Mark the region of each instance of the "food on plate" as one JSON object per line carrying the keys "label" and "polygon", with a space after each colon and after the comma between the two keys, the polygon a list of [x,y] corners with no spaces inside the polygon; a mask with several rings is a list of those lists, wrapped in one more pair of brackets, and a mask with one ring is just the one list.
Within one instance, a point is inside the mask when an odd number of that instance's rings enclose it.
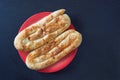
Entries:
{"label": "food on plate", "polygon": [[26,51],[24,52],[29,52],[45,44],[59,35],[63,32],[70,26],[71,22],[69,16],[66,14],[64,14],[65,10],[66,9],[61,9],[59,10],[58,10],[54,12],[40,20],[29,26],[25,29],[19,33],[18,34],[15,39],[14,41],[14,45],[17,50]]}
{"label": "food on plate", "polygon": [[26,28],[18,33],[19,34],[15,37],[14,44],[15,48],[19,51],[27,52],[27,56],[25,58],[25,63],[27,67],[33,70],[41,70],[46,68],[56,63],[72,52],[74,50],[81,44],[82,40],[82,36],[79,32],[74,29],[69,29],[70,24],[71,26],[71,21],[69,16],[63,12],[65,12],[65,9],[61,9],[56,11],[55,11],[46,16],[45,17],[30,25]]}

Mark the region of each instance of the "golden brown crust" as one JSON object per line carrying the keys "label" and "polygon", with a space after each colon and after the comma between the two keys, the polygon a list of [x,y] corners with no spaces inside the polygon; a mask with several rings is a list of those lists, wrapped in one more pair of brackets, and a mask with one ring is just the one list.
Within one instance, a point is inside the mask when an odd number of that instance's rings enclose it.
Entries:
{"label": "golden brown crust", "polygon": [[56,37],[64,31],[70,26],[71,22],[69,16],[66,14],[64,14],[65,10],[63,9],[59,9],[61,10],[58,10],[45,17],[42,19],[31,25],[19,33],[18,34],[16,37],[14,41],[14,45],[16,49],[24,51],[29,52],[43,45]]}
{"label": "golden brown crust", "polygon": [[43,46],[29,53],[26,59],[26,64],[28,68],[35,70],[42,69],[47,67],[55,63],[67,55],[81,44],[82,38],[81,34],[78,32],[72,29],[70,30],[68,30],[63,33],[55,38],[56,39],[52,40]]}

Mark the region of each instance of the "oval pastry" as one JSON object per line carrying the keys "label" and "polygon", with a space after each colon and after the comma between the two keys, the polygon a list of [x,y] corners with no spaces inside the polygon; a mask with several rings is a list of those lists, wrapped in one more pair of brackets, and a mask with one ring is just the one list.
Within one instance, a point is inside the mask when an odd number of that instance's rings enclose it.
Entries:
{"label": "oval pastry", "polygon": [[28,68],[35,70],[37,70],[45,68],[57,62],[67,55],[72,51],[79,46],[82,40],[82,37],[80,33],[72,29],[70,30],[68,30],[63,33],[62,34],[58,36],[54,39],[49,42],[41,47],[40,47],[29,53],[27,57],[26,58],[26,64]]}
{"label": "oval pastry", "polygon": [[19,33],[18,34],[15,38],[14,43],[14,45],[17,50],[21,50],[27,52],[29,52],[35,49],[36,49],[52,40],[62,33],[70,26],[71,22],[69,16],[66,14],[64,14],[65,10],[64,9],[60,9],[60,10],[55,11],[49,15],[40,20],[29,26],[25,29]]}

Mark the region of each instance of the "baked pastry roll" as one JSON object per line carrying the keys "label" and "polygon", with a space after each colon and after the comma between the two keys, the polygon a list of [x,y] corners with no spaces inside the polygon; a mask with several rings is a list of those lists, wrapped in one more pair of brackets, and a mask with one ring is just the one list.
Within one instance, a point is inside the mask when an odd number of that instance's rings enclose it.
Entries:
{"label": "baked pastry roll", "polygon": [[29,52],[38,48],[47,43],[53,39],[55,38],[62,33],[70,26],[71,22],[69,16],[66,14],[64,14],[65,10],[66,9],[61,9],[56,11],[55,11],[49,15],[40,20],[29,26],[25,29],[19,33],[18,34],[15,38],[14,43],[14,45],[17,50],[21,50],[27,52]]}
{"label": "baked pastry roll", "polygon": [[28,68],[35,70],[39,70],[47,67],[57,62],[67,55],[81,44],[82,38],[81,34],[73,29],[72,29],[65,31],[65,32],[58,36],[53,40],[52,40],[46,44],[41,47],[38,48],[29,53],[27,57],[26,58],[26,62],[25,62]]}

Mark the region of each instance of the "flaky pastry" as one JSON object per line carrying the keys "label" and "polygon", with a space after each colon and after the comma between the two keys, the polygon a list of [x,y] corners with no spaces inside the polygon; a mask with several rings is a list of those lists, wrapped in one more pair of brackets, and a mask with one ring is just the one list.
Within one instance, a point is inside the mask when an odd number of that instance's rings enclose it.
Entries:
{"label": "flaky pastry", "polygon": [[14,45],[17,50],[21,50],[24,51],[29,52],[43,45],[56,37],[64,31],[70,26],[71,22],[69,16],[66,14],[64,14],[65,10],[63,9],[59,9],[61,10],[58,10],[45,17],[44,18],[29,26],[19,33],[18,34],[15,39],[14,41]]}

